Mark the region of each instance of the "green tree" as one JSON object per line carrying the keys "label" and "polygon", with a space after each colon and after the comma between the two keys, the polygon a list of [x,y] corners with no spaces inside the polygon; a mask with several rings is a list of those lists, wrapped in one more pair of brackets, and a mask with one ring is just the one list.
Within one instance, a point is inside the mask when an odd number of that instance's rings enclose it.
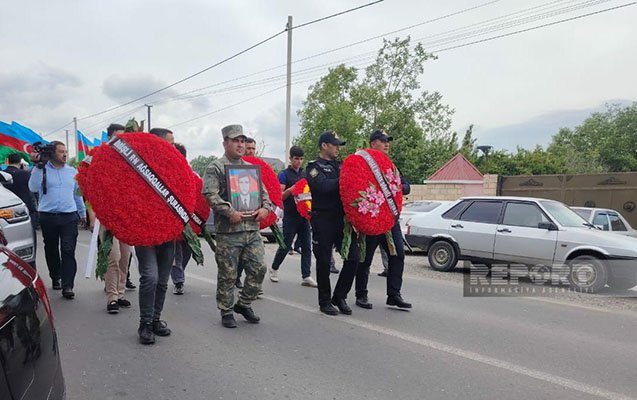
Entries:
{"label": "green tree", "polygon": [[190,161],[190,166],[199,176],[203,177],[206,167],[213,161],[218,157],[213,156],[215,155],[207,156],[200,155]]}
{"label": "green tree", "polygon": [[301,131],[295,143],[303,147],[309,158],[315,158],[318,152],[317,139],[322,130],[333,129],[349,143],[342,152],[343,156],[353,152],[358,148],[367,147],[369,134],[375,129],[383,129],[395,138],[389,154],[405,176],[412,181],[419,182],[426,177],[426,173],[440,166],[457,151],[457,136],[449,131],[453,110],[443,103],[440,93],[421,90],[419,80],[424,71],[424,63],[434,57],[425,51],[421,44],[411,46],[410,38],[385,41],[378,53],[375,63],[365,69],[365,73],[359,77],[358,70],[341,65],[333,69],[310,89],[308,96],[299,112]]}

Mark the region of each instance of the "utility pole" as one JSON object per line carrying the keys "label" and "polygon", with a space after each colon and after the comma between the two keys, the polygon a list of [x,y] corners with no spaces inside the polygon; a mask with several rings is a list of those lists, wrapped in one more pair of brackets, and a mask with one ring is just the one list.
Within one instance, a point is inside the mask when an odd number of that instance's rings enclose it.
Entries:
{"label": "utility pole", "polygon": [[291,72],[292,50],[292,23],[293,19],[292,16],[288,16],[287,29],[287,73],[286,96],[286,124],[285,122],[286,130],[285,154],[283,159],[285,163],[287,159],[288,159],[291,139]]}
{"label": "utility pole", "polygon": [[151,109],[152,105],[146,104],[143,106],[147,107],[147,131],[150,132],[151,128]]}
{"label": "utility pole", "polygon": [[73,120],[74,129],[75,145],[75,153],[76,161],[78,160],[79,156],[79,145],[77,129],[77,117],[74,117]]}
{"label": "utility pole", "polygon": [[69,131],[68,129],[64,130],[66,131],[66,140],[65,144],[68,150],[69,146]]}

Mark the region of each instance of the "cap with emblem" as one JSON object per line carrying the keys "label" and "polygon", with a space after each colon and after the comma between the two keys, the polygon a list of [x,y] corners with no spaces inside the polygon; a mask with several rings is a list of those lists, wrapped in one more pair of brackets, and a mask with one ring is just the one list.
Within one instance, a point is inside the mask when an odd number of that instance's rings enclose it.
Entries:
{"label": "cap with emblem", "polygon": [[339,146],[342,146],[346,144],[346,141],[344,141],[339,138],[338,137],[335,132],[331,131],[326,131],[320,135],[318,143],[320,148],[322,143],[327,143]]}
{"label": "cap with emblem", "polygon": [[246,137],[243,131],[242,125],[234,124],[236,125],[229,125],[221,129],[224,140],[225,138],[234,139],[243,136],[244,138]]}
{"label": "cap with emblem", "polygon": [[393,137],[388,135],[387,133],[381,130],[375,130],[370,136],[369,141],[372,142],[375,140],[380,140],[384,142],[387,141],[393,141]]}

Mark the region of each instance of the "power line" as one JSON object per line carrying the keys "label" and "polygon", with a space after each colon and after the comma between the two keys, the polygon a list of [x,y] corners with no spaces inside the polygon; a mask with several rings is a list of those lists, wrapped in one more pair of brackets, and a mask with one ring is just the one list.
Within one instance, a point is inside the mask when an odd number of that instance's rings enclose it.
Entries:
{"label": "power line", "polygon": [[[562,3],[566,0],[558,0],[486,20],[440,33],[416,39],[415,42],[438,37],[439,39],[423,42],[423,46],[433,46],[456,42],[500,30],[548,18],[557,15],[606,2],[611,0],[589,0],[565,7],[541,12],[523,18],[506,20],[508,17],[519,15],[523,16],[535,10],[554,6],[558,3]],[[188,96],[186,95],[238,80],[245,77],[259,74],[259,72],[193,90],[168,98],[159,100],[156,104],[179,100],[187,100],[213,94],[222,93],[237,88],[245,88],[256,85],[260,85],[265,82],[285,79],[285,74],[277,75],[216,90]],[[347,58],[297,71],[294,76],[326,67],[352,60],[373,59],[378,51],[370,51]],[[492,21],[505,20],[500,24],[487,25]],[[470,27],[481,27],[472,31],[467,31]],[[454,36],[448,34],[466,31]],[[419,44],[415,43],[412,47]]]}
{"label": "power line", "polygon": [[63,129],[69,125],[73,123],[73,121],[69,121],[64,125],[59,128],[56,129],[48,132],[42,135],[43,138],[51,135],[52,134],[62,130]]}
{"label": "power line", "polygon": [[359,6],[340,12],[324,17],[320,18],[292,27],[292,30],[301,28],[315,23],[319,22],[355,11],[364,8],[380,3],[385,0],[379,0]]}
{"label": "power line", "polygon": [[637,2],[633,2],[627,3],[621,5],[600,10],[552,22],[537,26],[516,31],[483,39],[437,50],[432,51],[438,53],[468,46],[486,42],[506,37],[547,27],[563,23],[572,21],[591,16],[623,8],[637,4]]}
{"label": "power line", "polygon": [[[104,114],[126,106],[147,98],[171,88],[206,72],[239,56],[247,52],[272,40],[282,34],[287,32],[287,28],[282,30],[246,48],[228,57],[201,70],[187,76],[173,83],[134,99],[102,111],[84,116],[77,119],[80,121]],[[382,2],[383,0],[379,0],[324,17],[293,27],[292,29],[296,29],[323,21],[332,18],[354,11]]]}
{"label": "power line", "polygon": [[[445,48],[433,50],[432,53],[439,53],[486,42],[511,36],[518,34],[543,28],[592,16],[611,11],[623,8],[637,4],[637,1],[592,12],[536,26],[512,32],[462,44]],[[258,95],[234,104],[199,116],[186,121],[181,122],[172,126],[173,127],[183,125],[227,109],[236,106],[281,89],[285,87],[284,85]],[[302,83],[306,81],[298,81],[293,83],[294,84]],[[315,79],[309,79],[308,81],[312,81]]]}

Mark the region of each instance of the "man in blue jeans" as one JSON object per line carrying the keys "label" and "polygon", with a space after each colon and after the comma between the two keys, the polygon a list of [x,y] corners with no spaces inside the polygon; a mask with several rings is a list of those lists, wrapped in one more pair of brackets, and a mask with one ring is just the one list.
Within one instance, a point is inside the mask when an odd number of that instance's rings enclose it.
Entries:
{"label": "man in blue jeans", "polygon": [[297,210],[292,190],[293,185],[298,181],[305,178],[305,172],[301,167],[303,160],[304,152],[299,146],[292,146],[289,153],[290,159],[290,163],[289,167],[279,173],[279,180],[283,193],[284,206],[283,223],[283,233],[286,249],[278,248],[273,261],[270,271],[270,280],[273,282],[279,282],[278,269],[288,253],[287,249],[291,247],[295,236],[298,236],[297,242],[300,244],[301,252],[301,268],[302,278],[301,285],[309,287],[318,287],[311,275],[310,269],[311,265],[311,238],[309,221],[302,217]]}
{"label": "man in blue jeans", "polygon": [[[139,293],[140,323],[138,330],[140,344],[155,344],[155,335],[162,336],[169,336],[171,332],[165,321],[160,320],[175,252],[175,241],[170,241],[154,246],[135,246],[135,252],[138,259],[140,279]],[[174,136],[170,130],[161,128],[152,128],[149,133],[174,144]]]}

